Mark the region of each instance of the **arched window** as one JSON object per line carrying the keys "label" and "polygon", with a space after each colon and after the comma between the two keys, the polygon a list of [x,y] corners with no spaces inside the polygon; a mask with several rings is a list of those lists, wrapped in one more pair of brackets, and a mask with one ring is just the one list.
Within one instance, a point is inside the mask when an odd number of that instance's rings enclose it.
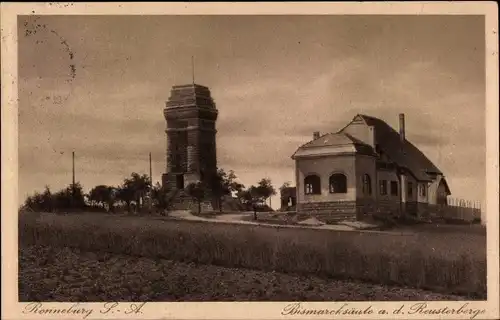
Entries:
{"label": "arched window", "polygon": [[368,174],[364,174],[363,177],[363,193],[369,195],[371,195],[372,191],[371,184],[371,179],[369,175]]}
{"label": "arched window", "polygon": [[347,191],[347,179],[345,175],[340,173],[336,173],[332,175],[331,174],[329,181],[330,189],[330,193],[346,193]]}
{"label": "arched window", "polygon": [[321,188],[320,177],[316,175],[309,175],[304,179],[305,193],[306,194],[320,194],[321,192]]}

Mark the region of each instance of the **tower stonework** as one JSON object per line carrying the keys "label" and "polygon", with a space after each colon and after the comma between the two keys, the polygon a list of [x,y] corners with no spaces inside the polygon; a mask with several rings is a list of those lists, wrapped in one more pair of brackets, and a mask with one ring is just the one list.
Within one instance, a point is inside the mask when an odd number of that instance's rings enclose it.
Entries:
{"label": "tower stonework", "polygon": [[164,115],[166,122],[167,153],[166,164],[166,172],[162,177],[162,183],[173,189],[184,189],[189,183],[200,181],[207,183],[217,170],[216,147],[216,123],[218,112],[210,91],[207,87],[195,84],[181,85],[172,87],[169,99],[164,110]]}

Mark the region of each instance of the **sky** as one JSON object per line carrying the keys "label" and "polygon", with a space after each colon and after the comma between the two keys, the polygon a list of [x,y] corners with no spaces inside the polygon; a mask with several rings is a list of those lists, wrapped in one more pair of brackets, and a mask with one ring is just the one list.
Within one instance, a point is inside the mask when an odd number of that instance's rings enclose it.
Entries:
{"label": "sky", "polygon": [[[218,166],[233,171],[247,187],[267,176],[277,188],[287,181],[294,183],[294,163],[291,156],[299,146],[311,140],[313,131],[334,132],[343,127],[358,113],[379,117],[397,130],[399,112],[406,115],[406,138],[421,149],[446,175],[453,197],[485,202],[485,59],[484,16],[389,16],[323,15],[319,16],[26,16],[18,18],[19,128],[19,204],[29,194],[43,189],[46,184],[54,191],[71,184],[71,151],[75,152],[76,179],[88,190],[97,184],[118,185],[133,172],[149,173],[148,153],[152,153],[153,181],[160,181],[166,165],[166,142],[163,110],[172,86],[192,83],[191,55],[195,57],[195,82],[209,87],[219,110],[217,141]],[[272,207],[280,206],[278,198],[273,197]]]}

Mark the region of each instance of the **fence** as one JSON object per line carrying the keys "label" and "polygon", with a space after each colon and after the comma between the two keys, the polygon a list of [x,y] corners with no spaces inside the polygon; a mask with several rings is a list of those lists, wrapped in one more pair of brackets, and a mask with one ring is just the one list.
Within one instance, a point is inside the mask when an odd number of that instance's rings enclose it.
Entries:
{"label": "fence", "polygon": [[437,218],[441,218],[453,220],[459,220],[469,222],[476,221],[481,219],[481,203],[477,201],[472,201],[461,199],[451,198],[447,198],[447,205],[432,205],[430,211],[431,217]]}

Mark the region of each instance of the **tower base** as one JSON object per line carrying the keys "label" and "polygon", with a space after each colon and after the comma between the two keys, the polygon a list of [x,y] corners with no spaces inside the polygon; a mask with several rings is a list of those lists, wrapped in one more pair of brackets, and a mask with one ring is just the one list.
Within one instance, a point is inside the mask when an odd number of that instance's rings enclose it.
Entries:
{"label": "tower base", "polygon": [[175,189],[183,190],[190,184],[200,181],[200,177],[198,173],[166,173],[162,175],[162,185],[167,187],[172,190]]}
{"label": "tower base", "polygon": [[[162,175],[162,185],[167,187],[170,190],[172,190],[171,206],[171,210],[189,210],[195,213],[198,209],[198,203],[194,198],[185,193],[185,189],[189,184],[198,182],[200,177],[197,173],[167,173]],[[201,206],[202,212],[213,211],[216,209],[209,195],[206,200],[202,201]]]}

